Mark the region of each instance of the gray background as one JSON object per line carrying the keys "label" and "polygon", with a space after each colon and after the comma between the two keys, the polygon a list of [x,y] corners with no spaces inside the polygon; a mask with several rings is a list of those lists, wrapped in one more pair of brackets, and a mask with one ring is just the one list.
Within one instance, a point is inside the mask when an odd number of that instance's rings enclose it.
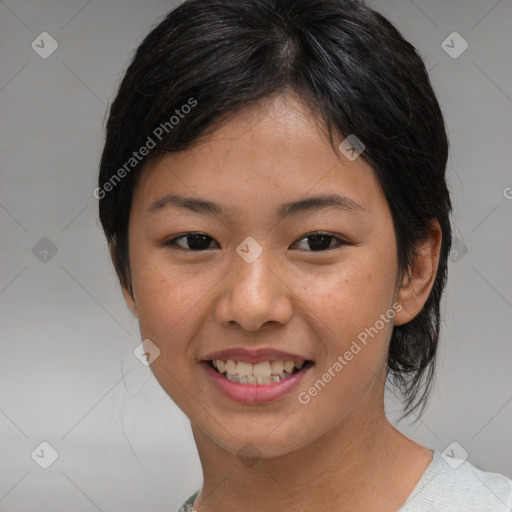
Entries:
{"label": "gray background", "polygon": [[[106,105],[111,101],[133,51],[153,25],[177,3],[172,1],[6,0],[0,3],[0,249],[0,330],[2,353],[0,360],[0,511],[171,511],[202,484],[200,467],[188,421],[131,351],[140,343],[138,324],[124,305],[97,217],[97,202],[93,195],[103,138]],[[455,453],[467,450],[471,464],[512,477],[512,376],[510,370],[512,357],[512,221],[511,125],[512,117],[512,2],[508,0],[381,0],[368,3],[391,19],[423,55],[444,111],[451,141],[448,176],[454,204],[454,222],[458,240],[451,257],[436,385],[427,411],[420,421],[397,423],[405,434],[441,452],[456,440]],[[45,440],[60,454],[46,471],[34,462],[30,454]],[[457,58],[450,57],[441,44],[454,30],[460,33],[470,46]],[[45,30],[58,42],[58,49],[44,60],[30,45]],[[396,422],[398,405],[389,400],[389,417]],[[446,44],[459,51],[461,41],[448,39]]]}

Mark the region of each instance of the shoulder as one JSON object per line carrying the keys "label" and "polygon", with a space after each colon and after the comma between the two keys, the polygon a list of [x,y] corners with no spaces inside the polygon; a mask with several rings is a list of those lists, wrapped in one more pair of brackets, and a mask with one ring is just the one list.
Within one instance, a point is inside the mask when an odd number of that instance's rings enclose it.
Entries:
{"label": "shoulder", "polygon": [[193,510],[193,504],[199,493],[199,491],[195,493],[184,503],[182,505],[177,511],[178,512],[192,512]]}
{"label": "shoulder", "polygon": [[[434,450],[432,462],[405,503],[397,512],[512,512],[512,480],[501,474],[480,470],[467,461],[448,457]],[[193,512],[193,504],[199,493],[197,490],[176,512]]]}
{"label": "shoulder", "polygon": [[405,503],[398,512],[441,512],[445,511],[456,512],[510,512],[512,508],[512,480],[501,474],[480,470],[467,461],[449,457],[434,450],[433,460],[414,490]]}

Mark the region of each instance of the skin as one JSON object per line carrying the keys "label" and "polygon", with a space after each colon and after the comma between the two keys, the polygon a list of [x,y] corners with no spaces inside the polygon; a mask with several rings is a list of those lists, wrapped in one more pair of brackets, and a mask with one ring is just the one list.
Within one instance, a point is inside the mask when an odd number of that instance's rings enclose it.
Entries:
{"label": "skin", "polygon": [[[204,485],[194,507],[198,512],[243,511],[395,511],[404,503],[432,459],[432,452],[402,435],[386,419],[383,403],[387,352],[393,325],[391,321],[307,404],[300,403],[296,395],[312,386],[360,334],[396,303],[401,308],[394,318],[395,325],[405,324],[417,315],[428,298],[437,270],[441,240],[439,224],[432,221],[429,235],[422,243],[409,273],[399,272],[392,216],[374,170],[360,157],[353,162],[333,151],[324,131],[294,95],[276,95],[240,110],[192,149],[168,155],[147,165],[134,192],[129,224],[129,254],[134,298],[123,288],[127,305],[138,319],[142,338],[151,340],[162,351],[150,367],[162,387],[190,420],[203,470]],[[269,404],[243,405],[224,397],[213,386],[198,362],[210,351],[236,347],[274,347],[304,356],[316,364],[293,393]],[[350,198],[364,208],[364,212],[328,207],[280,219],[274,214],[279,204],[333,191]],[[198,197],[221,203],[232,216],[210,215],[170,206],[148,213],[151,203],[169,193]],[[236,253],[235,248],[250,235],[264,250],[250,265]],[[184,237],[173,246],[164,243],[193,230],[209,236],[202,251],[192,251]],[[327,240],[324,251],[314,251],[307,236],[320,230],[336,237]],[[336,236],[348,243],[338,246]]]}

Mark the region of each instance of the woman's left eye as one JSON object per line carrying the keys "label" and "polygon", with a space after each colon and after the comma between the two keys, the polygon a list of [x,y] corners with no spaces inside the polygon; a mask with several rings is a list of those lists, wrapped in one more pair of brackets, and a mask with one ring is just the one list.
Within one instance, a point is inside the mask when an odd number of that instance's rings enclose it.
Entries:
{"label": "woman's left eye", "polygon": [[[187,233],[169,241],[164,245],[169,246],[178,245],[178,246],[195,252],[202,251],[209,249],[210,241],[214,241],[214,239],[203,233]],[[337,241],[335,247],[337,247],[347,244],[342,239],[328,233],[321,232],[317,232],[308,235],[297,242],[301,242],[304,240],[309,240],[308,243],[312,252],[320,252],[332,248],[331,243],[332,239]],[[177,244],[177,241],[188,240],[189,248]]]}
{"label": "woman's left eye", "polygon": [[337,247],[345,245],[344,241],[338,237],[327,233],[318,232],[318,233],[309,234],[298,241],[306,240],[310,239],[309,244],[313,252],[319,252],[323,251],[327,249],[331,249],[330,242],[329,240],[337,240]]}

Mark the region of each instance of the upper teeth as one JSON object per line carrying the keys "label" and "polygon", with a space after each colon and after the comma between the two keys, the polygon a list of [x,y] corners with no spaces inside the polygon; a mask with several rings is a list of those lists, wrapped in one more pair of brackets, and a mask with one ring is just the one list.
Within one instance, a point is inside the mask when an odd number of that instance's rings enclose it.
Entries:
{"label": "upper teeth", "polygon": [[295,361],[285,361],[281,360],[271,361],[265,361],[254,364],[243,361],[230,360],[213,360],[212,363],[217,368],[220,373],[226,372],[230,375],[237,375],[241,377],[246,376],[248,377],[253,376],[257,378],[268,377],[272,375],[280,375],[284,372],[291,374],[295,366],[299,370],[304,364],[305,360]]}

